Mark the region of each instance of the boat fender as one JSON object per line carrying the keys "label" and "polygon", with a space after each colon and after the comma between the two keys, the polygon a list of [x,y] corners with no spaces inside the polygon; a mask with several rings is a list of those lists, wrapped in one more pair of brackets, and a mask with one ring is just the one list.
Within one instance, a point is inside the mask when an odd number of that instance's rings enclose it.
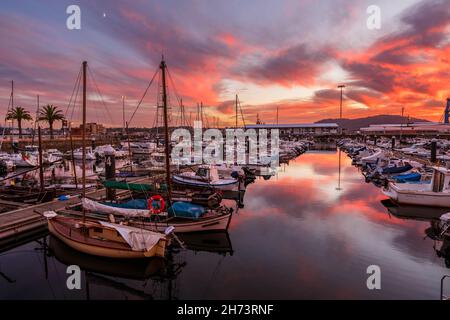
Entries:
{"label": "boat fender", "polygon": [[174,226],[170,226],[166,228],[164,232],[165,235],[169,235],[174,232],[175,228]]}
{"label": "boat fender", "polygon": [[165,206],[165,202],[162,196],[160,195],[156,195],[149,198],[148,203],[148,207],[151,213],[154,214],[158,214],[162,212],[164,210]]}
{"label": "boat fender", "polygon": [[47,218],[47,219],[51,219],[59,215],[54,211],[45,211],[44,213],[43,211],[43,216]]}

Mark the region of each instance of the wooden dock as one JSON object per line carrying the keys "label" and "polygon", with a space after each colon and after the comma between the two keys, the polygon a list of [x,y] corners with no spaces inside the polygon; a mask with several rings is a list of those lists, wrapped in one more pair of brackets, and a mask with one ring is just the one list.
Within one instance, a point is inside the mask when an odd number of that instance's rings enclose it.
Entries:
{"label": "wooden dock", "polygon": [[[24,237],[28,237],[34,233],[41,233],[47,229],[47,222],[45,218],[36,212],[53,211],[61,210],[68,206],[81,203],[81,198],[78,196],[72,196],[71,198],[65,201],[56,200],[36,205],[28,205],[18,209],[0,214],[0,249],[8,243],[19,241]],[[92,199],[100,200],[106,196],[105,188],[102,188],[86,193],[86,196]],[[150,182],[148,177],[141,177],[128,182],[139,183],[148,183]],[[121,197],[128,195],[131,192],[127,190],[116,190],[116,196]]]}

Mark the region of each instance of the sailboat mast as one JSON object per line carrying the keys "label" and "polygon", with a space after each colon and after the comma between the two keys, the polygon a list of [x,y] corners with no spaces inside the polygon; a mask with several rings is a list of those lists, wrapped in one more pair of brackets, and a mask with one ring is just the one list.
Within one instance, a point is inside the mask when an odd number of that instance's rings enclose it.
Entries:
{"label": "sailboat mast", "polygon": [[169,150],[169,129],[168,124],[167,103],[166,80],[166,65],[163,57],[161,62],[160,67],[162,74],[162,83],[163,89],[162,87],[163,109],[164,122],[165,132],[165,152],[166,174],[166,180],[168,196],[168,201],[169,207],[171,204],[171,197],[172,193],[171,186],[170,165]]}
{"label": "sailboat mast", "polygon": [[126,130],[125,125],[126,127],[125,118],[125,96],[122,96],[122,108],[123,124],[123,129],[122,131],[124,135],[126,132]]}
{"label": "sailboat mast", "polygon": [[39,116],[40,103],[39,102],[39,95],[37,95],[37,106],[35,119],[34,123],[32,139],[32,145],[34,145],[34,141],[35,137],[36,128]]}
{"label": "sailboat mast", "polygon": [[38,128],[38,135],[39,161],[39,172],[40,190],[42,192],[44,192],[44,182],[43,163],[43,157],[42,146],[41,129],[39,125]]}
{"label": "sailboat mast", "polygon": [[11,109],[15,108],[14,107],[14,82],[12,79],[11,84]]}
{"label": "sailboat mast", "polygon": [[[82,195],[83,199],[85,197],[86,177],[86,86],[87,62],[83,61],[82,67],[83,71],[83,93],[82,102],[82,122],[83,126],[82,135]],[[85,221],[85,212],[83,209],[83,224]]]}

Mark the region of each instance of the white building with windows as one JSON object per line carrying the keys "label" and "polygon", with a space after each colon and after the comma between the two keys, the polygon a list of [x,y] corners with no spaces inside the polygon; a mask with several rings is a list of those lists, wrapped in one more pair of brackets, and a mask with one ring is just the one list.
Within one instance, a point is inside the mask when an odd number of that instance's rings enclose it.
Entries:
{"label": "white building with windows", "polygon": [[322,135],[339,134],[339,128],[338,124],[334,123],[304,123],[302,124],[264,124],[246,125],[244,129],[279,129],[280,135]]}

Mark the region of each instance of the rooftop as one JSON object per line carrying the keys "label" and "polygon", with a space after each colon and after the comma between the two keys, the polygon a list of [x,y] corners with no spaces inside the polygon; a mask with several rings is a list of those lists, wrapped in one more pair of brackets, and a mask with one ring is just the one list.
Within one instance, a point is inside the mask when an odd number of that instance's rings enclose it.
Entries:
{"label": "rooftop", "polygon": [[334,123],[302,123],[300,124],[264,124],[246,125],[245,128],[250,129],[257,129],[261,128],[268,129],[284,129],[289,128],[287,129],[294,128],[339,128],[338,124]]}

